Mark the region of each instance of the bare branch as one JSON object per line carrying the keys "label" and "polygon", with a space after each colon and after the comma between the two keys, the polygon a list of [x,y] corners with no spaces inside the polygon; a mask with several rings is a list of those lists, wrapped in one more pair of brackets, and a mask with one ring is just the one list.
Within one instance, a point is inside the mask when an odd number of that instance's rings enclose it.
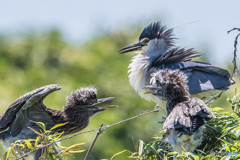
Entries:
{"label": "bare branch", "polygon": [[84,160],[88,160],[89,156],[94,145],[98,137],[102,132],[102,130],[101,130],[103,125],[102,123],[92,143],[88,150],[86,155],[84,159]]}
{"label": "bare branch", "polygon": [[228,34],[234,30],[236,30],[240,31],[240,28],[234,28],[232,29],[227,32]]}
{"label": "bare branch", "polygon": [[[230,79],[232,82],[230,83],[234,84],[234,80],[232,80],[233,76],[235,75],[238,68],[237,67],[237,60],[236,62],[237,58],[237,49],[238,39],[240,35],[240,33],[235,37],[234,44],[234,56],[232,61],[233,65],[233,69],[232,73],[230,77]],[[224,91],[222,91],[216,96],[215,96],[205,103],[207,104],[211,103],[215,100],[221,97],[221,96]],[[228,34],[233,31],[236,30],[240,32],[240,28],[234,28],[232,29],[227,32]]]}
{"label": "bare branch", "polygon": [[220,98],[224,91],[223,89],[219,94],[213,97],[209,100],[206,102],[204,103],[209,104],[210,104],[219,98]]}
{"label": "bare branch", "polygon": [[[237,68],[237,64],[236,60],[237,56],[237,50],[238,38],[240,35],[240,33],[235,37],[234,46],[234,57],[232,62],[234,66],[232,74],[231,75],[231,79],[236,72]],[[236,30],[240,32],[240,29],[240,28],[234,28],[230,30],[229,29],[228,34],[233,31]]]}
{"label": "bare branch", "polygon": [[[99,130],[99,128],[94,128],[96,129],[92,129],[87,131],[79,132],[67,137],[59,139],[48,144],[43,146],[37,147],[36,149],[32,150],[21,156],[16,159],[16,160],[20,160],[21,159],[38,150],[38,149],[42,149],[51,145],[54,143],[59,142],[64,140],[69,139],[78,135],[86,133],[92,132],[96,130]],[[103,127],[101,127],[102,130],[100,131],[103,131],[109,128],[120,124],[136,118],[149,114],[154,112],[158,112],[159,110],[159,108],[155,108],[154,110],[148,111],[144,111],[138,115],[135,116],[124,120],[122,120],[118,122],[111,125],[107,125]]]}

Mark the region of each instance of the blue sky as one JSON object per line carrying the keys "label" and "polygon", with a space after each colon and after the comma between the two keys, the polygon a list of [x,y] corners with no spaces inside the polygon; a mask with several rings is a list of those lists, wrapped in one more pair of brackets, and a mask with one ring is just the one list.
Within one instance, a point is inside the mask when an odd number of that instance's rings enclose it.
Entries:
{"label": "blue sky", "polygon": [[221,64],[226,61],[232,61],[233,41],[236,33],[227,36],[227,30],[236,27],[240,27],[240,15],[239,11],[240,1],[236,0],[227,1],[211,0],[192,1],[188,0],[175,1],[171,0],[166,1],[160,0],[150,0],[146,1],[132,0],[111,1],[107,0],[96,1],[90,0],[86,1],[74,0],[63,1],[55,0],[48,1],[44,0],[39,1],[27,0],[16,1],[10,0],[8,1],[1,1],[0,10],[0,33],[13,33],[24,30],[30,29],[45,29],[51,27],[56,27],[62,30],[68,39],[72,41],[80,41],[88,39],[98,31],[105,30],[113,30],[119,27],[123,27],[129,24],[143,24],[147,25],[151,22],[161,20],[161,22],[169,26],[172,26],[197,20],[198,22],[175,28],[175,34],[180,39],[176,42],[183,47],[193,47],[197,50],[208,48],[208,54],[210,54],[210,61],[214,64]]}

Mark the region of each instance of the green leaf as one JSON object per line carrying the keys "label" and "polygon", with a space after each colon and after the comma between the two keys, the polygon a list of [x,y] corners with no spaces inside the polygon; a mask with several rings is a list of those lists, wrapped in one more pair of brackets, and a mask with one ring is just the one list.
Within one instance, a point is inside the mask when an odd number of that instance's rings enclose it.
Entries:
{"label": "green leaf", "polygon": [[34,150],[34,147],[32,146],[30,141],[26,141],[25,143],[29,149]]}
{"label": "green leaf", "polygon": [[57,135],[53,135],[56,136],[58,136],[53,139],[53,141],[55,141],[59,139],[63,134],[64,132],[61,133]]}
{"label": "green leaf", "polygon": [[174,155],[178,154],[178,152],[170,152],[169,155]]}
{"label": "green leaf", "polygon": [[50,131],[54,130],[56,128],[66,125],[68,122],[64,123],[57,124],[50,129]]}
{"label": "green leaf", "polygon": [[12,148],[9,148],[6,154],[5,159],[6,160],[8,159]]}
{"label": "green leaf", "polygon": [[86,143],[78,143],[73,145],[72,145],[68,147],[64,150],[64,152],[73,148],[77,146],[80,146]]}
{"label": "green leaf", "polygon": [[40,139],[38,136],[35,141],[34,147],[36,148],[38,144],[38,142]]}
{"label": "green leaf", "polygon": [[128,150],[124,150],[122,151],[121,151],[113,155],[110,159],[111,160],[118,155],[123,153],[127,151]]}
{"label": "green leaf", "polygon": [[80,153],[86,151],[83,149],[79,149],[81,150],[68,150],[69,153]]}
{"label": "green leaf", "polygon": [[225,146],[226,152],[229,152],[230,150],[231,149],[227,146]]}
{"label": "green leaf", "polygon": [[45,124],[42,122],[38,122],[32,121],[37,124],[41,127],[44,127],[45,129]]}
{"label": "green leaf", "polygon": [[46,131],[45,124],[43,122],[39,122],[31,121],[31,122],[36,123],[45,133]]}
{"label": "green leaf", "polygon": [[213,111],[217,111],[216,112],[223,110],[224,109],[219,107],[215,107],[210,109]]}

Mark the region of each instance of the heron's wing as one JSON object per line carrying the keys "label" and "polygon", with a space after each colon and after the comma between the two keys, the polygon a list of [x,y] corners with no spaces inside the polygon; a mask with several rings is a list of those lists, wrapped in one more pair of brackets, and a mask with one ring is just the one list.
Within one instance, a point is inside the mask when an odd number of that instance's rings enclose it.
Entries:
{"label": "heron's wing", "polygon": [[189,88],[189,93],[191,94],[195,94],[209,90],[214,90],[212,89],[221,90],[227,90],[229,85],[231,85],[230,78],[230,73],[226,70],[218,67],[212,66],[209,64],[193,61],[187,61],[185,62],[181,62],[166,64],[161,64],[157,66],[155,66],[155,70],[160,69],[178,69],[184,72],[188,78],[188,80],[187,84]]}
{"label": "heron's wing", "polygon": [[48,85],[34,90],[22,96],[12,103],[5,112],[2,116],[0,120],[0,130],[5,130],[9,127],[12,135],[16,135],[23,125],[25,125],[25,123],[27,120],[27,113],[22,114],[27,109],[31,107],[37,106],[41,106],[43,100],[47,95],[56,90],[58,90],[62,87],[60,85],[54,84],[52,85]]}
{"label": "heron's wing", "polygon": [[188,85],[190,94],[195,94],[209,90],[215,90],[213,89],[220,90],[227,90],[231,83],[229,79],[230,77],[230,75],[228,71],[214,66],[209,66],[207,67],[198,67],[183,69],[182,70],[188,77]]}
{"label": "heron's wing", "polygon": [[215,118],[215,116],[208,107],[201,99],[197,98],[192,98],[189,104],[190,108],[189,106],[190,110],[189,108],[189,113],[191,117],[200,117],[206,119],[204,120],[209,120],[213,118]]}
{"label": "heron's wing", "polygon": [[166,129],[185,130],[183,129],[185,128],[190,128],[192,124],[189,115],[189,110],[188,106],[184,103],[179,103],[179,104],[175,106],[169,115],[166,119],[163,125],[163,128]]}

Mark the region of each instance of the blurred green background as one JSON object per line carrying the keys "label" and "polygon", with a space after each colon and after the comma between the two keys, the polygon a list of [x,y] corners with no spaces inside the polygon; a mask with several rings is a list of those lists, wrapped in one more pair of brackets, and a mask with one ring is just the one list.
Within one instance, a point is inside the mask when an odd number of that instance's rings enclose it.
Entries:
{"label": "blurred green background", "polygon": [[[111,103],[119,105],[120,107],[105,111],[91,118],[89,126],[85,130],[99,127],[103,123],[104,125],[111,124],[138,114],[145,110],[153,110],[154,104],[141,99],[130,86],[128,80],[127,68],[133,53],[122,55],[117,54],[118,49],[137,40],[138,36],[142,29],[130,25],[129,28],[115,30],[95,35],[89,40],[78,44],[74,44],[65,39],[65,38],[59,29],[52,29],[41,31],[28,30],[13,34],[0,34],[0,102],[1,106],[0,111],[2,114],[12,102],[19,97],[27,92],[44,85],[57,83],[62,85],[62,89],[53,93],[46,98],[44,102],[49,108],[62,109],[65,104],[65,97],[79,87],[92,85],[98,88],[98,97],[114,96],[118,98]],[[165,111],[157,113],[154,113],[129,121],[106,130],[101,134],[96,143],[91,154],[90,159],[108,159],[116,153],[126,149],[132,151],[137,151],[137,140],[141,139],[147,142],[157,135],[161,128],[160,122]],[[92,132],[75,137],[61,142],[65,147],[76,143],[85,142],[84,148],[87,150],[97,132]],[[233,96],[235,85],[231,89],[224,93],[222,97],[212,105],[221,107],[228,111],[230,107],[225,98]],[[70,159],[83,159],[85,153],[75,154]],[[222,67],[232,71],[232,66],[231,61],[225,63]],[[129,153],[125,152],[114,159],[127,159]],[[208,56],[204,55],[202,60],[208,61]],[[207,49],[201,51],[203,56]],[[2,147],[0,154],[4,153]]]}

